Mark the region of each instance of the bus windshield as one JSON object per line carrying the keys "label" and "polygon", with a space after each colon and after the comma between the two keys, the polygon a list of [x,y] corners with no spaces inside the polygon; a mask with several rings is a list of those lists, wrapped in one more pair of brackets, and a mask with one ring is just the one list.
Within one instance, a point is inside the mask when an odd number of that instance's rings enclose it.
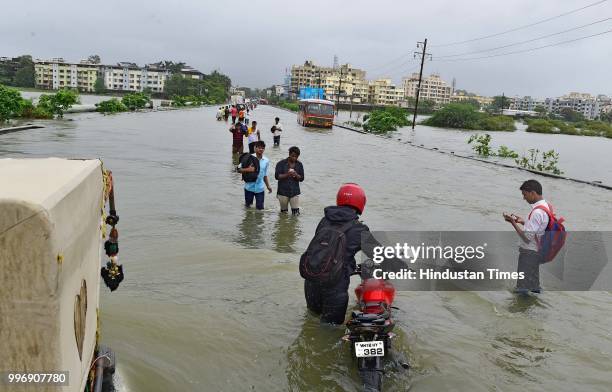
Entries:
{"label": "bus windshield", "polygon": [[334,113],[333,106],[331,105],[322,104],[318,103],[311,103],[309,104],[308,105],[307,112],[310,114],[329,115],[333,115]]}

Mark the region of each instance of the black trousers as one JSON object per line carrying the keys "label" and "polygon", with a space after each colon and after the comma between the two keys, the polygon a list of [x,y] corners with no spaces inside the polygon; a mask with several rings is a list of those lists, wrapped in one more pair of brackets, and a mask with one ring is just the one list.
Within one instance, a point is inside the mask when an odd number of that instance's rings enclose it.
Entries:
{"label": "black trousers", "polygon": [[273,136],[273,141],[274,145],[280,145],[280,135],[276,136]]}
{"label": "black trousers", "polygon": [[254,147],[255,149],[255,143],[257,142],[251,142],[248,144],[249,152],[250,154],[254,154],[255,152]]}
{"label": "black trousers", "polygon": [[539,269],[543,261],[542,256],[536,251],[519,248],[519,254],[517,272],[523,272],[524,276],[524,279],[517,279],[517,289],[536,290],[540,290]]}
{"label": "black trousers", "polygon": [[305,296],[308,309],[321,316],[321,322],[333,324],[343,324],[345,319],[346,312],[348,304],[348,289],[350,282],[349,277],[344,277],[332,287],[326,287],[310,281],[305,280],[304,285]]}

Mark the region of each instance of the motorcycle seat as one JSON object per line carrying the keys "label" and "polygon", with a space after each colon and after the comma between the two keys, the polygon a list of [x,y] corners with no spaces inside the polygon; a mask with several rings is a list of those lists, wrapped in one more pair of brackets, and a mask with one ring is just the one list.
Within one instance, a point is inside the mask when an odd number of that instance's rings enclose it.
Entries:
{"label": "motorcycle seat", "polygon": [[353,311],[352,314],[352,318],[357,321],[361,322],[372,323],[384,323],[385,319],[384,314],[367,313],[363,313],[358,311]]}

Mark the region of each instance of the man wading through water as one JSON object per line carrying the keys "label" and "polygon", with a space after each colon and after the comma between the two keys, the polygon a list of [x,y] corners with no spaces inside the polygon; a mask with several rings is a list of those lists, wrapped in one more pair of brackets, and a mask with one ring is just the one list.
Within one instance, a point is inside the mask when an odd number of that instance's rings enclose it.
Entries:
{"label": "man wading through water", "polygon": [[[517,272],[524,272],[524,279],[517,280],[517,286],[515,291],[518,293],[526,293],[529,291],[537,293],[541,292],[539,277],[539,270],[540,266],[544,261],[542,256],[538,250],[538,241],[543,235],[549,223],[549,216],[542,207],[551,212],[551,207],[542,196],[542,186],[537,180],[528,180],[523,183],[519,189],[521,190],[524,200],[531,205],[531,211],[528,217],[527,221],[513,214],[503,213],[503,217],[507,222],[511,223],[520,238],[519,247],[519,254]],[[519,226],[523,224],[523,228]]]}
{"label": "man wading through water", "polygon": [[282,124],[281,126],[279,117],[275,117],[275,124],[272,126],[271,131],[273,135],[273,140],[274,146],[279,146],[280,144],[280,138],[282,130]]}
{"label": "man wading through water", "polygon": [[[265,148],[265,141],[254,142],[255,156],[259,161],[259,172],[256,181],[252,182],[245,182],[244,188],[245,204],[247,208],[251,207],[255,198],[256,203],[256,207],[259,211],[264,209],[264,205],[265,189],[267,188],[268,192],[271,193],[272,189],[269,183],[267,172],[269,164],[269,159],[263,155]],[[237,171],[242,174],[256,171],[254,165],[246,168],[238,168]]]}
{"label": "man wading through water", "polygon": [[281,213],[288,213],[288,206],[291,205],[292,215],[299,215],[299,203],[300,187],[299,183],[304,180],[304,171],[302,163],[298,161],[300,151],[298,147],[294,146],[289,149],[289,157],[278,162],[275,169],[275,178],[278,182],[277,189],[277,197],[280,203]]}
{"label": "man wading through water", "polygon": [[232,146],[232,154],[243,154],[243,142],[245,131],[241,123],[236,123],[231,126],[229,130],[232,134],[233,143]]}
{"label": "man wading through water", "polygon": [[255,151],[255,143],[261,140],[260,133],[258,129],[257,128],[257,121],[253,121],[251,127],[248,128],[247,136],[248,142],[249,151],[252,155]]}
{"label": "man wading through water", "polygon": [[[372,257],[374,247],[380,245],[369,232],[369,228],[357,219],[364,211],[366,200],[366,196],[364,191],[358,184],[348,183],[341,186],[337,194],[336,205],[324,208],[324,216],[318,225],[313,239],[300,259],[300,274],[305,279],[304,290],[308,309],[315,313],[320,314],[322,323],[343,324],[348,304],[348,291],[351,275],[356,269],[355,254],[361,250],[369,257]],[[312,267],[318,265],[328,255],[322,247],[332,248],[333,246],[326,237],[327,233],[339,232],[344,233],[344,248],[340,250],[343,256],[343,264],[336,264],[340,269],[329,274],[312,274]],[[396,259],[386,259],[381,266],[383,270],[389,270],[398,271],[402,268],[407,268],[404,263]]]}

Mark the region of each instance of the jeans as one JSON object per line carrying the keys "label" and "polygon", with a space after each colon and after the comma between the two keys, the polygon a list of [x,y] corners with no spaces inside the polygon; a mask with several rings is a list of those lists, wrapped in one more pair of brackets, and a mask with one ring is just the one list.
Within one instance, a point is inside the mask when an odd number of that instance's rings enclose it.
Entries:
{"label": "jeans", "polygon": [[339,324],[343,324],[345,319],[346,312],[348,305],[348,289],[350,282],[349,277],[342,277],[336,284],[330,287],[322,286],[317,283],[305,280],[304,285],[304,291],[308,309],[321,316],[321,323]]}
{"label": "jeans", "polygon": [[253,203],[253,199],[255,198],[256,205],[256,209],[261,210],[265,209],[264,208],[264,203],[265,191],[264,191],[257,193],[252,192],[245,189],[244,193],[245,195],[245,204],[247,207],[251,207]]}

